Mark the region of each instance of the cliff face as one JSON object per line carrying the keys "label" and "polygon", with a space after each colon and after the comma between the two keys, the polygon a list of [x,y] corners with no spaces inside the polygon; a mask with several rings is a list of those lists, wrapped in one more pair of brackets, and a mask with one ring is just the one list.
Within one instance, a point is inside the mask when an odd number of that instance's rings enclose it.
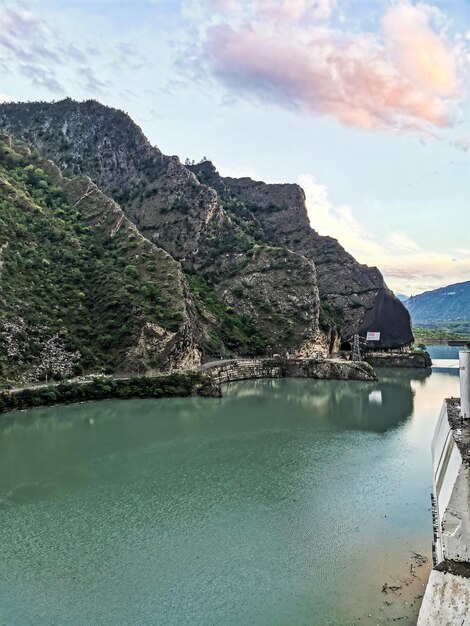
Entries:
{"label": "cliff face", "polygon": [[[215,190],[199,182],[196,176],[180,163],[177,157],[168,157],[150,145],[140,130],[126,114],[93,102],[77,103],[69,100],[53,104],[39,103],[0,106],[0,125],[51,159],[68,175],[88,175],[98,187],[118,201],[126,215],[146,238],[181,262],[186,271],[194,273],[206,286],[196,285],[198,294],[206,297],[199,299],[199,314],[204,333],[203,348],[208,354],[220,353],[220,343],[242,354],[262,353],[268,345],[294,352],[314,343],[319,331],[319,300],[314,263],[302,255],[276,245],[262,245],[225,210]],[[209,290],[227,305],[223,312],[206,294]],[[238,315],[241,325],[231,318]]]}
{"label": "cliff face", "polygon": [[200,180],[216,189],[230,211],[251,223],[257,238],[296,251],[314,262],[321,300],[338,324],[344,339],[357,332],[364,336],[369,331],[381,331],[381,346],[390,347],[406,344],[413,340],[409,314],[403,305],[387,287],[381,274],[377,268],[359,264],[334,238],[321,236],[311,228],[306,208],[304,191],[296,184],[267,184],[247,178],[237,179],[220,177],[212,164],[208,161],[190,167]]}
{"label": "cliff face", "polygon": [[[296,185],[268,185],[248,179],[221,178],[209,161],[189,168],[182,165],[177,157],[166,156],[149,143],[138,126],[125,114],[92,101],[81,103],[66,100],[56,103],[0,104],[0,125],[53,160],[68,175],[87,175],[102,190],[120,204],[125,214],[145,237],[179,261],[188,274],[203,335],[203,350],[209,354],[222,353],[217,345],[242,354],[263,353],[268,345],[306,356],[319,350],[325,351],[357,331],[382,331],[382,346],[398,346],[412,341],[409,314],[387,288],[379,271],[359,264],[332,238],[320,236],[310,228],[303,191]],[[214,300],[225,302],[224,311]]]}
{"label": "cliff face", "polygon": [[0,141],[0,246],[2,252],[2,268],[0,281],[0,380],[42,380],[51,376],[68,376],[86,371],[122,371],[131,373],[145,370],[168,371],[200,363],[201,352],[197,341],[198,333],[193,304],[180,264],[141,235],[115,202],[105,195],[87,178],[65,179],[54,164],[30,153],[29,149],[14,144],[8,136],[2,135]]}

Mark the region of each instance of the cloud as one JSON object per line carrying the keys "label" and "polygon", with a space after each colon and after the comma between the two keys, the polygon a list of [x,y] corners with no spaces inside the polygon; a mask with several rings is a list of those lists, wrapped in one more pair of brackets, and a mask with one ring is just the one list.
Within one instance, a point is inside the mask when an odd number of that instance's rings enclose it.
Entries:
{"label": "cloud", "polygon": [[442,96],[452,96],[457,90],[456,68],[456,60],[443,32],[439,34],[433,31],[430,24],[433,15],[441,15],[434,9],[425,5],[414,6],[407,4],[398,4],[393,6],[388,10],[383,19],[383,26],[385,41],[403,75],[411,81],[418,83],[423,90]]}
{"label": "cloud", "polygon": [[[2,66],[7,66],[12,72],[16,72],[27,78],[34,86],[43,88],[55,95],[67,93],[67,86],[62,77],[62,71],[64,67],[76,72],[81,80],[85,79],[85,87],[90,93],[101,94],[104,83],[97,78],[88,59],[87,53],[71,42],[63,42],[60,33],[49,26],[41,16],[29,10],[28,7],[31,3],[26,0],[10,6],[7,4],[0,8],[0,62]],[[96,63],[96,54],[94,59]]]}
{"label": "cloud", "polygon": [[18,71],[24,76],[30,79],[31,83],[36,86],[45,88],[52,93],[55,94],[61,95],[66,93],[66,87],[58,80],[54,71],[51,67],[44,66],[40,63],[28,64],[19,63],[18,67]]}
{"label": "cloud", "polygon": [[336,6],[336,0],[279,0],[276,2],[268,2],[260,3],[257,13],[262,18],[278,22],[285,22],[302,23],[328,19]]}
{"label": "cloud", "polygon": [[387,246],[396,250],[400,252],[417,252],[422,251],[418,244],[406,235],[400,232],[393,232],[388,235],[386,241]]}
{"label": "cloud", "polygon": [[300,23],[328,19],[332,14],[337,4],[337,0],[252,0],[248,1],[240,0],[209,0],[210,8],[220,11],[242,14],[246,17],[250,16],[257,16],[264,20],[279,22],[287,21]]}
{"label": "cloud", "polygon": [[306,194],[306,203],[311,226],[322,235],[328,235],[337,239],[359,262],[379,267],[390,287],[398,293],[419,293],[428,289],[432,289],[452,283],[467,280],[470,274],[470,250],[454,250],[454,255],[437,253],[423,249],[406,234],[399,232],[391,232],[382,243],[355,219],[351,206],[336,206],[330,201],[326,187],[319,185],[311,175],[301,175],[298,182],[303,187]]}
{"label": "cloud", "polygon": [[316,21],[330,17],[336,3],[331,0],[292,0],[236,2],[218,0],[227,8],[231,7],[241,13],[241,17],[220,17],[218,23],[208,26],[205,35],[204,50],[199,59],[217,79],[230,90],[246,97],[292,109],[314,116],[327,115],[347,125],[368,129],[433,134],[434,130],[451,126],[464,95],[459,73],[468,67],[468,51],[462,42],[463,37],[450,40],[441,13],[426,4],[413,5],[402,2],[392,5],[383,16],[381,32],[347,32]]}
{"label": "cloud", "polygon": [[34,63],[39,62],[56,63],[60,63],[60,58],[57,53],[48,45],[51,35],[51,33],[44,22],[34,14],[22,8],[16,10],[8,7],[2,9],[1,17],[2,28],[0,32],[0,46],[6,51],[12,54],[15,59],[23,63]]}
{"label": "cloud", "polygon": [[466,152],[466,151],[470,150],[470,136],[463,136],[454,140],[452,143],[453,146],[461,150]]}
{"label": "cloud", "polygon": [[83,67],[79,67],[76,71],[77,75],[80,77],[82,86],[84,90],[92,94],[99,95],[105,94],[105,89],[109,86],[109,82],[102,81],[96,77],[94,73],[87,65]]}
{"label": "cloud", "polygon": [[211,0],[212,5],[215,10],[226,12],[239,12],[240,8],[239,0]]}
{"label": "cloud", "polygon": [[10,96],[2,93],[0,93],[0,102],[11,102],[15,99]]}

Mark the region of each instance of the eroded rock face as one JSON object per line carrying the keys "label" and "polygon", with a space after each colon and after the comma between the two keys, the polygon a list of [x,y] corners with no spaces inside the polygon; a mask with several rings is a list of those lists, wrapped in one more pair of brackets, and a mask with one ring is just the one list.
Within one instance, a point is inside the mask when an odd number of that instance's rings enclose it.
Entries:
{"label": "eroded rock face", "polygon": [[294,350],[312,340],[319,332],[319,298],[314,264],[302,254],[276,244],[266,245],[259,241],[224,208],[215,189],[200,183],[196,176],[175,157],[166,156],[150,144],[139,129],[126,114],[93,102],[78,103],[66,100],[55,104],[37,103],[0,106],[0,126],[15,134],[53,160],[68,174],[86,174],[101,189],[119,202],[125,214],[148,240],[167,252],[188,270],[194,271],[212,286],[219,297],[255,323],[266,344],[276,345],[276,349]]}
{"label": "eroded rock face", "polygon": [[377,381],[377,377],[372,367],[364,362],[356,362],[309,359],[293,360],[259,359],[257,360],[235,360],[208,368],[204,371],[219,383],[223,383],[245,379],[282,378],[286,377],[295,378],[305,378],[331,380]]}
{"label": "eroded rock face", "polygon": [[165,372],[197,366],[201,361],[199,342],[201,334],[186,279],[179,262],[145,238],[112,199],[107,196],[87,177],[65,178],[54,164],[21,148],[18,152],[13,141],[0,143],[0,194],[2,198],[2,219],[0,225],[0,247],[3,273],[0,277],[0,384],[7,381],[24,382],[106,369],[131,374],[150,370]]}
{"label": "eroded rock face", "polygon": [[[190,167],[183,166],[177,157],[164,155],[149,143],[138,126],[125,114],[92,101],[81,103],[65,100],[53,103],[0,104],[0,125],[52,159],[68,174],[86,174],[106,193],[119,203],[126,215],[146,238],[208,282],[228,305],[250,317],[265,336],[265,342],[290,351],[316,349],[314,345],[319,334],[327,333],[329,350],[339,344],[336,328],[344,339],[356,332],[378,331],[382,333],[381,347],[396,347],[413,341],[409,315],[387,287],[379,271],[357,263],[334,238],[320,236],[310,227],[303,190],[297,185],[269,185],[246,178],[238,179],[220,177],[210,161]],[[327,320],[319,326],[320,298]]]}
{"label": "eroded rock face", "polygon": [[153,369],[160,371],[171,371],[199,365],[201,361],[201,351],[198,345],[194,316],[185,278],[180,265],[168,253],[149,242],[130,220],[126,218],[122,210],[112,199],[105,196],[95,184],[87,177],[63,181],[63,186],[70,204],[79,209],[87,223],[95,229],[100,229],[110,238],[114,239],[119,235],[126,247],[125,257],[128,264],[133,264],[144,283],[156,284],[170,306],[181,320],[179,327],[174,332],[143,319],[142,327],[136,345],[131,347],[123,359],[122,369],[132,371]]}
{"label": "eroded rock face", "polygon": [[392,347],[404,345],[413,341],[409,314],[404,306],[387,287],[379,270],[359,263],[333,238],[319,235],[310,225],[305,203],[305,194],[297,184],[267,184],[247,178],[236,179],[220,177],[212,163],[205,162],[191,167],[200,180],[213,187],[226,202],[226,207],[245,220],[251,221],[259,239],[293,250],[312,260],[316,266],[317,279],[321,300],[331,307],[340,327],[344,339],[357,332],[364,336],[369,330],[382,332],[380,347]]}

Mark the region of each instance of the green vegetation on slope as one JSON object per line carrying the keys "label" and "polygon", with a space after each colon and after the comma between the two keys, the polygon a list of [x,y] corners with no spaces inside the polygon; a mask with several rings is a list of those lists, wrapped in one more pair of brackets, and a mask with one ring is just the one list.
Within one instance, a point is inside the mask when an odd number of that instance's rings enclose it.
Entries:
{"label": "green vegetation on slope", "polygon": [[[243,202],[227,199],[226,207],[214,189],[200,184],[193,175],[176,157],[166,156],[150,144],[135,123],[125,114],[92,101],[80,103],[66,100],[55,103],[26,103],[0,107],[0,126],[17,136],[49,158],[68,176],[84,173],[104,192],[120,203],[125,214],[142,235],[179,261],[186,270],[194,272],[216,292],[218,299],[234,309],[231,315],[237,327],[234,340],[232,333],[215,331],[202,346],[212,348],[215,339],[222,353],[236,349],[239,354],[253,353],[259,346],[253,346],[251,325],[255,325],[276,349],[297,349],[310,339],[318,326],[318,294],[313,264],[301,255],[290,252],[283,245],[266,247],[262,232]],[[253,286],[244,290],[243,297],[235,297],[240,282]],[[227,326],[227,320],[215,320],[214,326]],[[251,322],[245,334],[241,327],[248,318]],[[222,336],[230,340],[227,347],[220,343]],[[265,253],[254,254],[255,248],[265,248]],[[267,211],[278,210],[275,203]],[[241,335],[248,336],[248,346]]]}
{"label": "green vegetation on slope", "polygon": [[[24,148],[12,146],[7,136],[0,137],[0,380],[17,379],[21,376],[43,378],[51,374],[64,375],[97,369],[114,370],[120,366],[127,351],[134,344],[145,322],[152,322],[169,331],[176,331],[180,325],[184,308],[181,290],[174,272],[179,266],[166,254],[163,259],[154,253],[150,243],[140,244],[138,235],[123,228],[111,237],[103,216],[99,224],[94,223],[89,202],[83,211],[80,200],[73,203],[69,200],[80,190],[47,170],[47,164]],[[103,202],[112,202],[97,191],[95,195],[95,217],[103,211]]]}
{"label": "green vegetation on slope", "polygon": [[442,328],[457,332],[470,332],[470,281],[453,284],[420,294],[409,298],[406,303],[414,324],[421,327]]}
{"label": "green vegetation on slope", "polygon": [[199,276],[194,273],[186,272],[191,293],[202,315],[211,317],[211,328],[208,332],[206,339],[205,351],[211,355],[219,355],[221,345],[225,346],[229,353],[240,352],[248,356],[260,355],[266,353],[267,340],[250,318],[236,313],[235,309],[220,300],[212,287]]}

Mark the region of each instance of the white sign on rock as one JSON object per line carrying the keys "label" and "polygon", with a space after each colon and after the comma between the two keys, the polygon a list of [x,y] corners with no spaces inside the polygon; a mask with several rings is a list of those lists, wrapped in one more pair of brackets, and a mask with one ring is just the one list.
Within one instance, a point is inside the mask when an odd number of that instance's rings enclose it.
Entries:
{"label": "white sign on rock", "polygon": [[367,341],[380,341],[381,332],[368,332],[366,337]]}

